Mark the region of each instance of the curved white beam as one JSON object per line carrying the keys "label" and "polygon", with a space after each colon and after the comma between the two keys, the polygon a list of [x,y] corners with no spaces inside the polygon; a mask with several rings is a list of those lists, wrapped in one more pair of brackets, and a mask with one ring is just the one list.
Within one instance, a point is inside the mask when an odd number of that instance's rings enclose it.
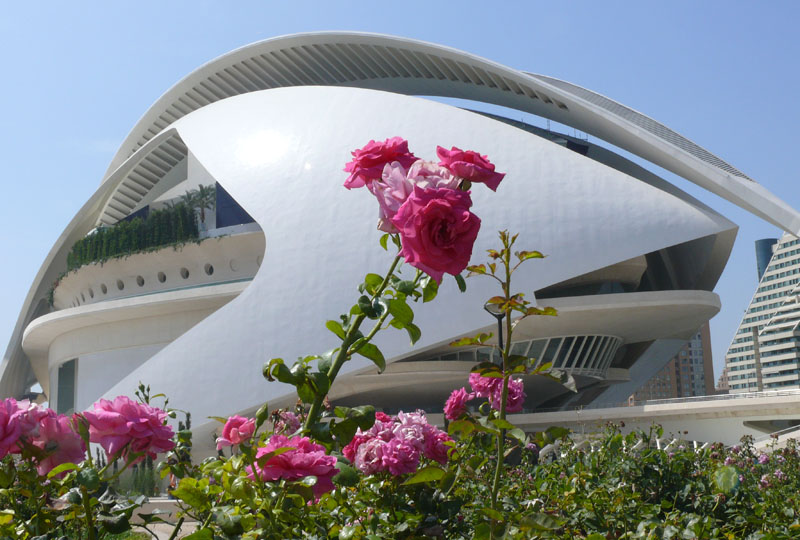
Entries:
{"label": "curved white beam", "polygon": [[106,177],[143,144],[182,116],[221,99],[258,90],[290,86],[331,85],[377,89],[406,94],[447,96],[487,102],[532,113],[576,128],[619,146],[691,181],[792,234],[800,234],[800,214],[728,163],[654,120],[601,95],[564,81],[519,71],[455,49],[420,41],[377,34],[322,32],[280,37],[245,46],[209,62],[172,87],[147,111],[124,141],[109,167]]}

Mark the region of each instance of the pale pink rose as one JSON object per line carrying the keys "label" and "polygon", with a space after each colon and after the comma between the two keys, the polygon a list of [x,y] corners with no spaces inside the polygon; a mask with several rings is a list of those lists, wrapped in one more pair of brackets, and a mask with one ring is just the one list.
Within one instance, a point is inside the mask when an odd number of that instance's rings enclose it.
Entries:
{"label": "pale pink rose", "polygon": [[425,428],[428,424],[424,424],[407,422],[408,423],[396,423],[393,428],[393,434],[395,439],[400,439],[406,441],[420,451],[424,450],[425,442]]}
{"label": "pale pink rose", "polygon": [[72,463],[79,464],[84,461],[86,449],[84,441],[72,428],[70,417],[58,415],[52,410],[48,410],[48,414],[39,419],[38,434],[29,441],[44,452],[44,457],[38,460],[37,469],[38,475],[45,476],[54,468],[64,463]]}
{"label": "pale pink rose", "polygon": [[40,419],[48,415],[50,409],[46,409],[34,403],[30,403],[28,399],[16,402],[18,409],[14,416],[19,420],[21,431],[23,436],[34,436],[38,433],[39,423]]}
{"label": "pale pink rose", "polygon": [[279,434],[292,434],[298,431],[301,425],[301,420],[296,414],[290,411],[280,411],[277,416],[278,416],[274,423],[274,433]]}
{"label": "pale pink rose", "polygon": [[394,438],[385,445],[382,449],[382,466],[394,476],[415,472],[419,464],[420,456],[420,451],[415,445],[408,441],[398,438]]}
{"label": "pale pink rose", "polygon": [[474,243],[477,237],[480,226],[480,219],[469,211],[472,204],[469,192],[447,189],[423,189],[415,186],[413,194],[406,200],[392,219],[392,223],[400,233],[402,245],[401,253],[407,263],[425,272],[440,284],[444,273],[457,275],[468,265]]}
{"label": "pale pink rose", "polygon": [[17,414],[19,410],[16,400],[12,398],[8,398],[0,402],[0,460],[15,448],[22,432],[20,422]]}
{"label": "pale pink rose", "polygon": [[392,421],[384,422],[376,420],[372,427],[367,431],[367,435],[372,438],[378,438],[385,441],[390,441],[393,437],[394,422]]}
{"label": "pale pink rose", "polygon": [[352,152],[353,160],[346,164],[344,171],[351,173],[344,183],[345,187],[349,189],[361,187],[367,185],[375,180],[380,179],[385,165],[389,163],[397,161],[404,167],[408,167],[417,159],[408,149],[408,142],[400,137],[394,137],[381,142],[372,140],[362,148]]}
{"label": "pale pink rose", "polygon": [[238,445],[249,440],[252,436],[255,430],[255,419],[249,419],[236,415],[229,417],[224,426],[222,432],[222,436],[216,439],[217,450],[230,446]]}
{"label": "pale pink rose", "polygon": [[401,206],[413,192],[414,185],[424,189],[436,189],[440,188],[457,189],[461,183],[461,179],[455,176],[447,169],[439,166],[435,163],[422,160],[416,160],[407,171],[399,162],[388,163],[384,168],[381,180],[370,183],[369,188],[376,198],[379,204],[379,216],[378,229],[390,233],[396,233],[398,229],[390,222]]}
{"label": "pale pink rose", "polygon": [[452,439],[444,432],[435,428],[428,437],[426,437],[425,442],[424,453],[425,457],[441,464],[447,463],[448,457],[448,451],[453,447],[447,443],[452,443]]}
{"label": "pale pink rose", "polygon": [[[262,466],[254,465],[257,473],[263,480],[272,482],[282,479],[290,481],[301,479],[310,476],[314,476],[318,479],[312,490],[315,496],[319,496],[334,489],[332,478],[340,471],[336,466],[337,461],[335,457],[327,455],[324,447],[313,442],[308,437],[294,437],[288,438],[283,435],[273,435],[265,446],[258,449],[256,455],[257,459],[282,448],[291,448],[291,450],[271,457]],[[250,468],[250,477],[254,479],[254,470]]]}
{"label": "pale pink rose", "polygon": [[467,180],[474,183],[484,183],[491,189],[495,191],[505,175],[504,174],[495,172],[495,165],[488,161],[488,157],[473,151],[463,151],[456,147],[452,147],[450,151],[438,145],[437,150],[437,154],[440,159],[439,165],[447,168],[454,174]]}
{"label": "pale pink rose", "polygon": [[457,420],[467,411],[467,402],[476,397],[474,394],[467,392],[465,388],[462,387],[453,391],[447,400],[444,407],[444,413],[446,418],[451,421]]}
{"label": "pale pink rose", "polygon": [[476,397],[491,398],[493,394],[495,394],[498,388],[502,389],[502,383],[503,379],[498,377],[485,377],[478,373],[470,373],[469,378],[469,382]]}
{"label": "pale pink rose", "polygon": [[383,453],[388,443],[382,439],[378,438],[371,438],[360,445],[357,450],[353,463],[357,469],[366,475],[370,475],[382,472],[386,469],[383,463]]}
{"label": "pale pink rose", "polygon": [[90,441],[101,444],[109,459],[120,456],[127,460],[129,455],[136,453],[143,453],[132,463],[137,463],[143,459],[145,455],[155,459],[157,453],[165,452],[174,448],[175,444],[172,440],[174,430],[166,424],[167,413],[162,410],[132,400],[125,396],[119,396],[112,401],[102,399],[93,405],[93,410],[86,411],[84,415],[89,423]]}

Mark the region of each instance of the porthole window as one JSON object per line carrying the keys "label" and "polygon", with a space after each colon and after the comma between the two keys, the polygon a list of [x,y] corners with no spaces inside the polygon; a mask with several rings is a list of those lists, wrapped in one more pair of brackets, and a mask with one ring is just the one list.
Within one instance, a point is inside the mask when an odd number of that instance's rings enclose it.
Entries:
{"label": "porthole window", "polygon": [[183,279],[187,279],[188,278],[190,274],[188,269],[184,267],[180,269],[180,274]]}
{"label": "porthole window", "polygon": [[204,267],[204,270],[207,275],[213,275],[214,271],[214,268],[212,264],[206,263]]}
{"label": "porthole window", "polygon": [[160,283],[164,283],[166,280],[166,276],[164,272],[159,272],[157,278],[158,276],[158,280]]}
{"label": "porthole window", "polygon": [[104,283],[100,285],[101,292],[105,295],[106,293],[107,295],[107,287]]}
{"label": "porthole window", "polygon": [[138,285],[138,286],[142,287],[143,286],[145,282],[144,278],[140,275],[136,277],[136,281]]}
{"label": "porthole window", "polygon": [[235,272],[238,271],[239,267],[239,266],[238,262],[234,259],[231,259],[229,265],[231,270]]}
{"label": "porthole window", "polygon": [[90,298],[94,298],[94,293],[92,288],[89,288],[88,291]]}
{"label": "porthole window", "polygon": [[116,284],[118,289],[120,291],[124,289],[124,284],[122,280],[117,280]]}

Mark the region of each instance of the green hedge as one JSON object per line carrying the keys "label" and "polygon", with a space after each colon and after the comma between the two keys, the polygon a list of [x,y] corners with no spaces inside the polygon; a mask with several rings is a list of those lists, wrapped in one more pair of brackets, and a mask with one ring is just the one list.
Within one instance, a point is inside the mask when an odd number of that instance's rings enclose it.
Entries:
{"label": "green hedge", "polygon": [[122,221],[110,227],[98,229],[95,233],[87,236],[75,243],[67,256],[67,271],[76,269],[87,264],[167,245],[189,241],[197,240],[199,236],[198,227],[193,209],[184,204],[179,204],[174,207],[151,211],[146,219],[136,218],[130,221]]}

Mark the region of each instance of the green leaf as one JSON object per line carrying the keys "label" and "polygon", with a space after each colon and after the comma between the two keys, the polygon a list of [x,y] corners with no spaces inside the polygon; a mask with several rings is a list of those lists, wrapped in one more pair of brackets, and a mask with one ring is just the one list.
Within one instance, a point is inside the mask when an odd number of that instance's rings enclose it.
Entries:
{"label": "green leaf", "polygon": [[366,275],[364,282],[366,291],[370,293],[368,294],[374,295],[377,290],[383,282],[383,277],[374,273],[370,273]]}
{"label": "green leaf", "polygon": [[126,515],[125,514],[111,515],[102,515],[97,516],[97,520],[101,523],[104,529],[113,534],[120,534],[131,529],[131,526]]}
{"label": "green leaf", "polygon": [[492,420],[491,419],[491,423],[495,425],[499,429],[513,430],[516,427],[505,419],[497,418]]}
{"label": "green leaf", "polygon": [[438,481],[445,477],[446,471],[437,466],[431,465],[418,470],[411,478],[410,478],[403,483],[405,485]]}
{"label": "green leaf", "polygon": [[339,471],[332,479],[333,483],[340,486],[351,487],[357,485],[360,480],[360,476],[357,470],[353,467],[344,463],[338,463],[337,466]]}
{"label": "green leaf", "polygon": [[369,343],[364,343],[357,351],[357,353],[371,360],[378,368],[380,374],[385,370],[386,364],[384,356],[376,345]]}
{"label": "green leaf", "polygon": [[318,441],[323,442],[332,442],[331,432],[330,425],[324,422],[318,422],[311,425],[310,430],[312,437]]}
{"label": "green leaf", "polygon": [[459,289],[461,293],[465,292],[467,288],[466,283],[463,277],[459,274],[458,274],[454,276]]}
{"label": "green leaf", "polygon": [[521,518],[518,524],[521,529],[526,530],[531,530],[545,531],[558,529],[560,526],[560,522],[549,514],[538,512],[534,513],[529,513]]}
{"label": "green leaf", "polygon": [[726,494],[730,494],[738,489],[740,481],[738,472],[735,467],[729,466],[721,466],[713,473],[713,481],[716,488],[720,491]]}
{"label": "green leaf", "polygon": [[233,515],[222,509],[216,509],[211,513],[214,521],[226,535],[232,536],[242,534],[244,530],[241,523],[242,515]]}
{"label": "green leaf", "polygon": [[413,294],[415,289],[415,285],[414,281],[404,280],[398,282],[395,286],[396,290],[402,294],[409,295]]}
{"label": "green leaf", "polygon": [[419,283],[423,286],[423,303],[431,301],[437,296],[438,292],[438,283],[434,280],[427,276]]}
{"label": "green leaf", "polygon": [[414,314],[412,309],[408,305],[404,299],[403,300],[395,298],[396,299],[389,299],[388,306],[389,313],[393,316],[395,320],[400,321],[404,326],[413,322]]}
{"label": "green leaf", "polygon": [[530,259],[537,258],[544,258],[544,255],[538,251],[521,251],[514,253],[518,258],[520,262]]}
{"label": "green leaf", "polygon": [[328,320],[325,325],[328,329],[341,339],[344,339],[346,335],[344,330],[342,326],[339,322],[332,320]]}
{"label": "green leaf", "polygon": [[557,310],[552,307],[547,307],[541,308],[531,307],[526,309],[525,314],[530,315],[557,316]]}
{"label": "green leaf", "polygon": [[479,373],[482,377],[497,378],[503,378],[504,375],[502,371],[501,367],[496,364],[486,361],[488,362],[482,362],[476,365],[471,369],[471,373]]}
{"label": "green leaf", "polygon": [[75,464],[71,463],[64,463],[54,468],[47,474],[47,478],[52,478],[64,472],[77,469],[79,467]]}
{"label": "green leaf", "polygon": [[408,332],[412,346],[421,338],[421,330],[417,326],[412,323],[405,324],[405,330]]}
{"label": "green leaf", "polygon": [[383,249],[388,251],[388,247],[387,245],[390,234],[388,233],[384,233],[380,238],[379,242],[381,246]]}
{"label": "green leaf", "polygon": [[187,536],[182,537],[183,540],[213,540],[213,534],[211,529],[203,528]]}
{"label": "green leaf", "polygon": [[440,491],[445,493],[449,491],[456,481],[457,475],[455,471],[449,470],[440,481],[438,487]]}
{"label": "green leaf", "polygon": [[456,433],[461,433],[465,437],[469,436],[476,429],[476,425],[472,421],[464,419],[460,419],[449,423],[448,430],[448,434],[452,435]]}
{"label": "green leaf", "polygon": [[465,267],[468,272],[468,276],[486,274],[487,270],[484,264],[477,265],[472,265]]}
{"label": "green leaf", "polygon": [[198,485],[202,485],[202,481],[200,482],[193,478],[189,477],[181,478],[178,487],[171,492],[176,498],[183,501],[190,506],[201,511],[210,508],[208,496]]}
{"label": "green leaf", "polygon": [[513,428],[507,432],[509,436],[513,437],[523,445],[527,443],[527,437],[525,433],[522,429],[518,428]]}
{"label": "green leaf", "polygon": [[357,305],[361,313],[372,319],[378,318],[377,310],[373,307],[373,304],[369,297],[363,294],[358,300]]}
{"label": "green leaf", "polygon": [[472,539],[475,540],[489,540],[491,536],[491,528],[489,524],[485,522],[481,522],[475,526],[475,530]]}
{"label": "green leaf", "polygon": [[91,468],[87,468],[78,472],[77,476],[77,480],[80,485],[86,488],[90,491],[94,491],[98,489],[100,485],[100,479],[98,473],[95,469]]}

